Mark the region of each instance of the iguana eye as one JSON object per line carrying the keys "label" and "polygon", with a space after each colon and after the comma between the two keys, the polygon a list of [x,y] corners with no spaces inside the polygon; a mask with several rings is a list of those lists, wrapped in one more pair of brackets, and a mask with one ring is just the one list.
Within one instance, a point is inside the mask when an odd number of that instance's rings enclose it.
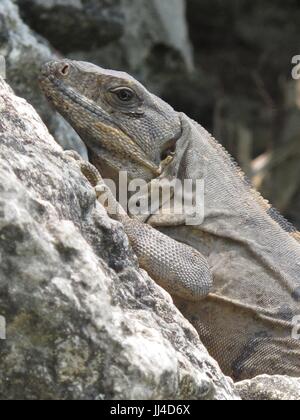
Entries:
{"label": "iguana eye", "polygon": [[129,88],[125,88],[121,87],[123,88],[117,88],[112,90],[112,94],[113,92],[118,98],[121,102],[129,102],[135,97],[135,93]]}

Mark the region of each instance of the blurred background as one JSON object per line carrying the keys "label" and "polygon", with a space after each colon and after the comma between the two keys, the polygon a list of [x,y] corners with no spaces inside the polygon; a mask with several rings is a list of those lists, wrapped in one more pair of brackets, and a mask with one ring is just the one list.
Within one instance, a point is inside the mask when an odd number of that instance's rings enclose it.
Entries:
{"label": "blurred background", "polygon": [[5,56],[7,61],[7,79],[19,95],[24,97],[34,105],[57,140],[65,149],[76,148],[84,157],[85,151],[80,140],[72,130],[48,105],[38,89],[37,78],[40,65],[49,59],[64,56],[93,62],[101,66],[126,71],[134,75],[151,90],[173,105],[175,109],[185,112],[204,126],[221,142],[238,161],[257,188],[291,221],[300,228],[300,81],[292,79],[292,58],[300,53],[300,5],[298,0],[172,0],[0,0],[0,54]]}

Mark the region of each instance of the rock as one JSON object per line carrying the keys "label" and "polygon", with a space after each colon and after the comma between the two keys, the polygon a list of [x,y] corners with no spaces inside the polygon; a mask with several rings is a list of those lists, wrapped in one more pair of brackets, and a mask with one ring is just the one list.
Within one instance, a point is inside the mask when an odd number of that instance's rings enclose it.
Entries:
{"label": "rock", "polygon": [[90,50],[96,47],[100,47],[118,39],[124,34],[125,20],[124,15],[120,9],[121,1],[117,0],[41,0],[18,0],[19,5],[24,19],[30,27],[50,41],[53,46],[65,54],[78,50]]}
{"label": "rock", "polygon": [[52,110],[38,88],[37,79],[41,65],[47,61],[59,57],[50,47],[47,41],[36,35],[21,21],[17,6],[10,0],[1,0],[0,5],[0,54],[6,59],[6,76],[8,81],[13,87],[17,93],[28,100],[37,110],[59,143],[66,149],[76,149],[83,157],[87,156],[86,149],[80,138],[58,113]]}
{"label": "rock", "polygon": [[236,390],[241,396],[243,400],[300,400],[300,378],[293,378],[286,376],[272,376],[262,375],[250,380],[243,381],[236,384]]}
{"label": "rock", "polygon": [[154,86],[154,78],[157,85],[161,86],[167,80],[173,77],[173,72],[181,70],[184,74],[193,69],[193,57],[185,16],[185,0],[172,0],[172,2],[163,2],[159,0],[54,0],[46,2],[42,0],[17,0],[24,19],[35,31],[42,35],[63,54],[71,57],[93,62],[103,67],[122,69],[132,73],[137,76],[143,81],[150,81]]}
{"label": "rock", "polygon": [[67,157],[51,136],[32,107],[15,95],[0,76],[0,315],[6,319],[6,339],[0,342],[0,399],[238,399],[231,380],[226,378],[201,344],[195,331],[174,306],[169,295],[153,282],[145,272],[139,270],[121,225],[110,219],[95,198],[95,193],[80,172],[74,161]]}

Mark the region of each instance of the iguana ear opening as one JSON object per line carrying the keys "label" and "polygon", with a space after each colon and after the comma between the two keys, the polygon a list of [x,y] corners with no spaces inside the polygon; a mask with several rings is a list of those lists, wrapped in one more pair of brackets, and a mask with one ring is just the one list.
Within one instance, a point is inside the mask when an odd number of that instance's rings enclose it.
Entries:
{"label": "iguana ear opening", "polygon": [[165,153],[166,153],[165,159],[161,161],[160,168],[162,171],[162,176],[166,176],[169,178],[180,177],[179,174],[184,167],[184,163],[183,160],[193,138],[192,131],[195,128],[193,122],[183,113],[178,113],[177,116],[180,122],[181,130],[177,137],[168,142],[166,145]]}
{"label": "iguana ear opening", "polygon": [[174,137],[164,144],[162,149],[160,159],[161,157],[161,165],[164,165],[164,161],[170,163],[174,158],[176,154],[177,145],[180,140],[184,137],[188,138],[188,136],[190,132],[190,126],[188,123],[187,118],[185,114],[179,113],[179,118],[181,125],[181,129],[177,136],[175,137]]}
{"label": "iguana ear opening", "polygon": [[192,131],[194,127],[192,120],[187,117],[184,113],[180,113],[178,114],[181,127],[181,131],[180,135],[176,140],[176,148],[175,152],[176,156],[176,160],[179,156],[178,155],[182,153],[186,148],[192,137]]}
{"label": "iguana ear opening", "polygon": [[178,139],[174,138],[172,139],[164,145],[164,147],[161,153],[161,161],[163,161],[169,157],[170,156],[174,156],[174,155],[176,151],[176,144]]}

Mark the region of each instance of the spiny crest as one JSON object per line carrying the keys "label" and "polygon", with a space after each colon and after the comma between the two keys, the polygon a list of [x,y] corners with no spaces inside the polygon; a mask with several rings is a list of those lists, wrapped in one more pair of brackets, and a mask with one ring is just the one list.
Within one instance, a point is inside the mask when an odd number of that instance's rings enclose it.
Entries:
{"label": "spiny crest", "polygon": [[251,181],[246,175],[235,160],[225,148],[222,144],[217,141],[206,129],[196,122],[193,122],[207,135],[208,135],[211,140],[213,145],[219,153],[221,153],[228,164],[235,172],[238,177],[240,177],[244,184],[252,195],[256,201],[261,207],[270,217],[273,221],[277,223],[283,230],[291,235],[295,239],[300,243],[300,234],[297,230],[292,223],[289,222],[286,218],[282,216],[280,212],[270,204],[270,202],[263,197],[253,186]]}
{"label": "spiny crest", "polygon": [[289,233],[296,233],[297,231],[293,224],[286,220],[276,208],[272,207],[270,207],[270,208],[268,211],[269,216],[281,226],[283,230],[284,230]]}

